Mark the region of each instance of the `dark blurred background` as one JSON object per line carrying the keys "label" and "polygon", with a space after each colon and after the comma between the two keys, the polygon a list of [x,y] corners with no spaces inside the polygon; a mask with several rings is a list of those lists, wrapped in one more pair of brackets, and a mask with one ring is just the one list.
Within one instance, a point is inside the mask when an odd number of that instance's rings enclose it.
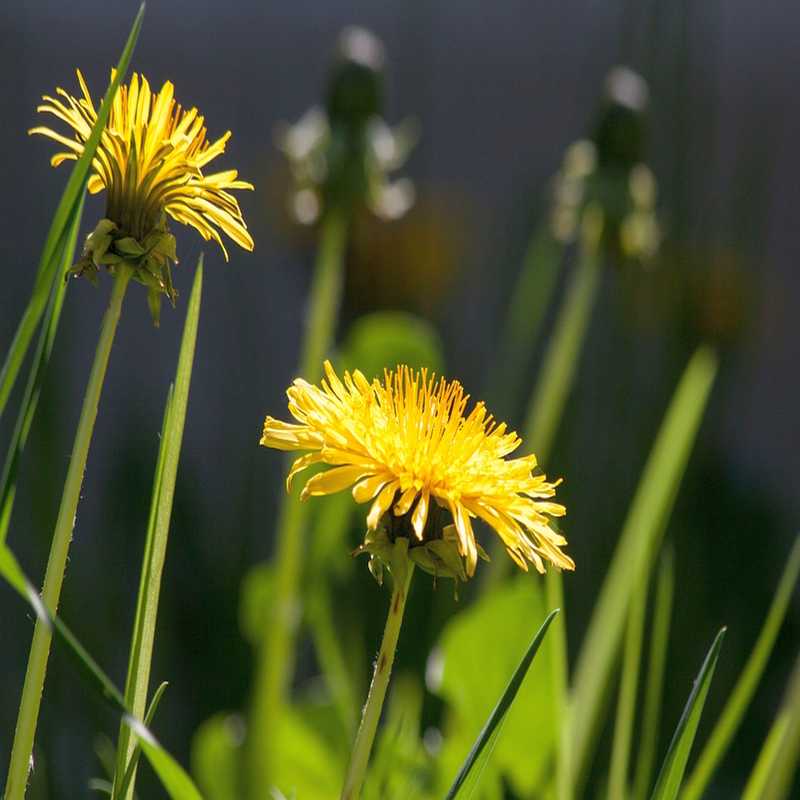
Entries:
{"label": "dark blurred background", "polygon": [[[231,246],[231,262],[207,246],[203,310],[162,595],[153,679],[171,681],[157,729],[165,744],[187,764],[191,734],[211,713],[245,706],[252,660],[237,620],[240,581],[248,568],[270,555],[282,460],[257,447],[263,415],[283,416],[285,387],[294,375],[313,253],[313,238],[292,226],[285,212],[286,168],[272,141],[276,122],[295,119],[320,99],[337,34],[345,24],[362,24],[382,37],[388,50],[388,121],[416,117],[422,136],[404,172],[415,181],[419,203],[404,221],[361,223],[350,247],[342,331],[357,314],[385,306],[416,311],[435,323],[443,336],[448,371],[477,393],[483,384],[528,235],[545,207],[545,189],[569,143],[589,133],[608,68],[623,62],[643,73],[651,87],[649,161],[657,177],[665,239],[661,255],[649,271],[609,263],[572,398],[547,472],[564,476],[570,550],[580,568],[567,579],[571,633],[577,640],[589,614],[654,433],[689,353],[701,339],[720,344],[723,366],[669,530],[677,549],[678,583],[664,729],[672,728],[708,642],[723,622],[730,627],[706,719],[713,719],[750,649],[797,528],[800,500],[798,328],[800,284],[796,190],[800,186],[798,6],[787,2],[637,2],[483,3],[214,2],[150,2],[132,66],[158,85],[170,78],[182,103],[202,109],[212,136],[234,131],[220,169],[236,167],[257,189],[240,200],[257,248],[251,255]],[[139,286],[127,296],[92,445],[62,602],[64,618],[119,684],[123,682],[162,407],[174,371],[192,271],[202,240],[179,231],[178,308],[164,307],[160,329],[154,330]],[[74,68],[80,66],[95,97],[101,95],[137,8],[134,2],[7,2],[0,7],[0,264],[0,350],[7,348],[29,295],[40,247],[69,169],[50,169],[51,144],[27,135],[40,94],[75,89]],[[56,350],[24,464],[9,541],[31,578],[41,580],[74,430],[110,283],[95,288],[83,280],[70,285]],[[114,720],[82,686],[57,647],[51,659],[39,731],[40,773],[53,798],[84,796],[87,778],[100,771],[90,749],[97,728],[115,734]],[[767,675],[710,796],[729,797],[739,788],[773,716],[797,648],[800,613],[796,596]],[[32,627],[30,615],[11,591],[0,587],[0,770],[5,770]],[[91,200],[84,215],[84,234],[103,212],[102,200]],[[10,434],[13,412],[0,422],[1,442]],[[419,643],[421,660],[436,631]],[[300,675],[314,671],[306,657]]]}

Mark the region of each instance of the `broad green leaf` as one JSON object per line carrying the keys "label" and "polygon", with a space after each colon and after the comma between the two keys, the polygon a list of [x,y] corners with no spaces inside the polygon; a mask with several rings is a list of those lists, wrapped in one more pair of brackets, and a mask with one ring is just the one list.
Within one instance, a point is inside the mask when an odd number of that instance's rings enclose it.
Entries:
{"label": "broad green leaf", "polygon": [[[16,492],[16,478],[19,465],[34,418],[44,378],[54,344],[68,282],[59,279],[54,282],[17,418],[0,481],[0,542],[5,542]],[[83,207],[82,195],[71,216],[63,246],[56,255],[61,265],[57,275],[63,275],[72,264]]]}
{"label": "broad green leaf", "polygon": [[110,111],[112,102],[119,84],[124,78],[141,29],[144,13],[143,3],[136,17],[116,69],[116,73],[109,86],[97,115],[97,120],[84,146],[84,151],[75,163],[49,229],[39,264],[32,295],[20,322],[0,373],[0,416],[2,414],[55,281],[63,279],[57,268],[59,261],[58,254],[67,240],[69,226],[78,206],[82,201],[92,162]]}
{"label": "broad green leaf", "polygon": [[0,544],[0,574],[31,606],[39,619],[51,628],[70,656],[89,685],[116,711],[121,714],[123,721],[130,726],[141,743],[142,749],[172,800],[203,800],[186,773],[161,746],[143,722],[135,718],[127,707],[122,694],[59,617],[49,611],[24,574],[14,556],[5,544]]}
{"label": "broad green leaf", "polygon": [[652,795],[650,800],[675,800],[678,794],[712,679],[726,629],[722,628],[716,636],[701,668],[670,744]]}
{"label": "broad green leaf", "polygon": [[339,361],[343,369],[360,369],[369,380],[383,377],[384,369],[393,369],[398,364],[404,364],[416,369],[424,367],[431,372],[441,373],[444,365],[443,352],[441,341],[434,327],[420,317],[402,312],[380,311],[359,318],[351,325],[340,350]]}
{"label": "broad green leaf", "polygon": [[704,411],[717,369],[717,358],[712,350],[702,347],[696,351],[686,368],[672,399],[642,474],[611,564],[606,576],[578,657],[567,719],[570,767],[574,793],[580,795],[595,746],[609,680],[618,655],[631,599],[639,581],[648,581],[653,562],[675,500]]}
{"label": "broad green leaf", "polygon": [[[483,598],[475,606],[457,617],[445,629],[440,647],[442,661],[431,665],[428,673],[441,671],[440,685],[432,687],[450,703],[449,719],[445,734],[446,743],[451,735],[459,747],[466,736],[474,735],[476,717],[484,723],[447,794],[447,798],[455,798],[477,763],[483,768],[487,758],[479,759],[487,746],[494,750],[494,769],[507,777],[515,791],[521,794],[530,793],[544,768],[552,746],[547,740],[551,730],[548,717],[552,712],[552,700],[536,678],[536,673],[546,674],[549,668],[546,657],[537,662],[530,680],[522,684],[557,610],[547,616],[490,714],[486,714],[502,682],[509,673],[508,663],[517,660],[510,643],[522,641],[531,619],[540,616],[543,601],[540,594],[529,590],[533,583],[528,575]],[[498,739],[499,727],[504,721],[506,735]],[[540,758],[539,770],[529,761]],[[545,741],[538,740],[536,732],[543,732]],[[464,731],[460,738],[453,735],[457,731]],[[445,759],[443,768],[447,768],[449,759]],[[436,683],[436,675],[430,681]]]}
{"label": "broad green leaf", "polygon": [[[174,386],[170,391],[167,399],[151,500],[151,504],[129,660],[125,694],[126,705],[131,708],[135,717],[140,718],[145,714],[162,574],[165,562],[175,485],[186,414],[198,326],[202,292],[203,258],[201,253],[197,266],[187,311]],[[134,745],[130,738],[128,726],[122,726],[119,735],[116,774],[120,780],[127,772]],[[115,788],[113,797],[132,800],[136,775],[135,769],[125,794]]]}
{"label": "broad green leaf", "polygon": [[759,683],[774,645],[800,574],[800,538],[793,547],[760,634],[743,671],[705,747],[702,752],[681,796],[682,800],[699,800],[737,730]]}
{"label": "broad green leaf", "polygon": [[650,642],[643,714],[637,756],[636,772],[634,781],[633,800],[644,800],[648,795],[652,778],[658,741],[658,730],[662,701],[663,677],[664,679],[675,579],[673,548],[668,547],[661,557],[657,575],[653,613],[650,629]]}
{"label": "broad green leaf", "polygon": [[245,724],[240,715],[220,713],[205,721],[196,732],[193,738],[191,750],[191,763],[193,775],[207,800],[241,800],[242,792],[240,785],[240,769],[245,731]]}

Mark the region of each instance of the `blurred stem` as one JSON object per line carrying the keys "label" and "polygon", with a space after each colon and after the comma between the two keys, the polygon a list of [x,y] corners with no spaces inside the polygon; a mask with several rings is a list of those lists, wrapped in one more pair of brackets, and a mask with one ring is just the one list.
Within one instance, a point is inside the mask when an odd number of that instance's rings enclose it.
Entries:
{"label": "blurred stem", "polygon": [[550,456],[552,444],[561,420],[566,401],[573,384],[599,281],[599,253],[597,247],[587,243],[582,247],[580,260],[556,322],[552,338],[548,347],[537,383],[531,398],[523,430],[523,441],[527,442],[529,449],[536,453],[540,462],[546,462]]}
{"label": "blurred stem", "polygon": [[512,292],[498,351],[491,365],[486,393],[491,399],[493,408],[499,404],[508,403],[508,397],[513,402],[519,397],[523,388],[523,379],[527,376],[530,357],[537,340],[554,291],[563,257],[564,245],[553,236],[548,224],[542,224],[532,233],[526,249],[520,274]]}
{"label": "blurred stem", "polygon": [[344,785],[340,800],[358,800],[365,776],[390,677],[409,588],[415,564],[407,557],[408,539],[399,538],[395,541],[392,562],[393,590],[381,647],[376,661],[372,680],[360,724],[352,750]]}
{"label": "blurred stem", "polygon": [[626,800],[628,793],[627,783],[639,677],[644,623],[647,600],[647,581],[641,580],[631,600],[627,623],[623,653],[622,675],[620,682],[609,774],[608,800]]}
{"label": "blurred stem", "polygon": [[[86,463],[109,357],[131,271],[124,267],[118,267],[114,281],[109,305],[105,314],[83,403],[51,546],[42,593],[43,604],[53,613],[57,611]],[[15,733],[4,800],[20,800],[24,797],[31,759],[52,634],[50,628],[37,618],[27,667]]]}
{"label": "blurred stem", "polygon": [[[599,234],[584,237],[579,263],[570,283],[547,348],[537,382],[529,402],[522,437],[528,451],[536,453],[539,464],[547,462],[553,441],[562,417],[564,407],[575,377],[580,354],[585,337],[599,282],[599,249],[597,245]],[[489,590],[506,575],[511,564],[510,559],[498,557],[502,552],[502,544],[498,539],[493,546],[494,568],[487,571],[487,576],[483,583],[484,590]]]}
{"label": "blurred stem", "polygon": [[[251,800],[262,800],[270,785],[275,755],[274,743],[294,668],[297,630],[300,616],[299,589],[307,508],[299,502],[300,480],[290,493],[283,495],[278,520],[275,562],[276,574],[276,603],[258,650],[247,746],[247,783]],[[321,376],[322,364],[334,339],[344,277],[344,257],[348,224],[348,216],[343,209],[334,208],[326,214],[321,223],[320,242],[310,291],[309,306],[299,368],[300,376],[313,383]]]}
{"label": "blurred stem", "polygon": [[672,548],[666,547],[660,561],[656,584],[648,663],[648,671],[634,785],[633,800],[645,800],[649,797],[657,747],[662,695],[663,681],[665,670],[674,588],[674,558]]}

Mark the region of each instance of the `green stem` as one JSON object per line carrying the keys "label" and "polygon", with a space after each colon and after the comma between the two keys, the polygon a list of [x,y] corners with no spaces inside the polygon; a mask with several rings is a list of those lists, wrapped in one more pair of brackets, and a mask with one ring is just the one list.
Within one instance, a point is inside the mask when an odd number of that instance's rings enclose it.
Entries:
{"label": "green stem", "polygon": [[[254,800],[263,798],[273,776],[275,731],[282,714],[294,666],[297,631],[300,615],[299,589],[307,508],[299,502],[300,480],[291,493],[284,494],[278,519],[275,563],[276,575],[276,598],[270,622],[265,628],[264,637],[258,649],[247,749],[247,768],[249,795]],[[321,374],[322,363],[333,343],[344,278],[344,256],[347,228],[347,215],[342,211],[332,210],[323,219],[318,253],[310,292],[308,316],[300,360],[300,375],[308,381],[316,381]]]}
{"label": "green stem", "polygon": [[508,409],[508,397],[514,403],[523,389],[523,381],[528,374],[528,365],[554,291],[563,258],[564,245],[554,237],[548,224],[542,224],[534,231],[527,246],[519,276],[513,289],[496,358],[493,360],[485,392],[498,416],[505,411],[516,413],[517,409]]}
{"label": "green stem", "polygon": [[[569,286],[555,325],[534,390],[529,401],[522,438],[529,452],[535,452],[540,464],[547,462],[553,441],[562,417],[565,404],[574,380],[581,351],[590,319],[599,282],[600,262],[598,247],[588,237],[582,248],[580,262]],[[501,556],[503,546],[498,539],[493,549],[494,568],[487,571],[482,589],[490,591],[507,573],[512,561]]]}
{"label": "green stem", "polygon": [[550,642],[550,685],[555,701],[555,711],[553,718],[552,740],[555,751],[557,797],[561,800],[569,800],[571,793],[569,778],[569,742],[565,735],[563,721],[566,713],[568,700],[568,658],[566,628],[566,617],[564,613],[563,582],[561,572],[552,566],[548,570],[545,578],[547,599],[547,607],[563,609],[559,619],[555,619]]}
{"label": "green stem", "polygon": [[[50,551],[42,594],[45,606],[53,612],[57,611],[88,452],[109,357],[120,314],[122,303],[131,274],[127,268],[119,268],[116,275],[108,308],[105,315],[83,403]],[[4,800],[20,800],[24,797],[31,759],[52,634],[48,626],[37,620],[30,652],[15,733]]]}
{"label": "green stem", "polygon": [[576,272],[573,277],[555,327],[529,406],[525,424],[523,428],[523,439],[541,462],[547,461],[562,417],[566,401],[573,384],[599,281],[599,256],[597,248],[585,244]]}
{"label": "green stem", "polygon": [[341,800],[358,800],[365,777],[369,758],[381,713],[390,677],[414,565],[406,556],[408,540],[400,538],[395,541],[395,554],[392,564],[403,564],[405,568],[393,570],[394,586],[380,650],[375,663],[373,677],[359,727],[353,747],[342,793]]}

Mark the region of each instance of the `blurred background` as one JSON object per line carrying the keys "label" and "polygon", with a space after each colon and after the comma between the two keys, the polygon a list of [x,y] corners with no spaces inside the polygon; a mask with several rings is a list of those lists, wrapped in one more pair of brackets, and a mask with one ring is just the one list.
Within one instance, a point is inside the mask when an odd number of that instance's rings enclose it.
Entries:
{"label": "blurred background", "polygon": [[[656,175],[663,242],[659,256],[645,267],[609,257],[575,387],[546,471],[566,478],[560,494],[569,511],[565,528],[578,570],[566,578],[571,635],[578,637],[590,612],[653,436],[689,354],[704,339],[720,345],[723,367],[669,529],[677,553],[678,583],[664,729],[671,731],[708,642],[721,624],[730,626],[705,720],[714,719],[753,642],[797,528],[800,503],[798,316],[800,309],[800,245],[795,194],[800,183],[797,28],[800,12],[790,3],[705,2],[507,3],[501,9],[481,3],[235,3],[194,2],[151,2],[132,65],[157,85],[172,79],[180,102],[202,109],[212,137],[234,131],[219,169],[236,168],[257,187],[240,201],[257,246],[251,255],[233,247],[228,265],[218,250],[207,246],[203,309],[161,603],[152,679],[170,681],[156,730],[168,748],[187,764],[192,733],[214,712],[246,706],[252,653],[239,624],[240,582],[251,567],[270,556],[283,463],[257,444],[264,415],[285,416],[284,389],[294,376],[314,248],[314,236],[287,215],[288,170],[274,143],[275,128],[321,101],[335,40],[344,24],[363,24],[382,38],[387,48],[387,121],[417,120],[420,139],[403,173],[415,181],[417,204],[401,221],[356,220],[350,247],[341,335],[358,315],[380,308],[409,310],[434,323],[442,338],[446,370],[480,397],[493,360],[501,324],[530,233],[547,210],[548,187],[568,145],[592,131],[607,71],[627,63],[650,84],[647,160]],[[127,297],[92,445],[62,601],[63,617],[119,684],[123,683],[162,408],[175,367],[192,270],[203,243],[193,232],[177,231],[181,263],[174,277],[181,296],[175,310],[165,305],[159,330],[151,325],[144,292],[135,286]],[[0,264],[0,350],[7,348],[29,295],[40,245],[69,171],[50,169],[51,144],[27,134],[40,96],[58,86],[75,90],[74,68],[81,67],[95,98],[102,94],[138,5],[130,2],[6,2],[0,8]],[[69,289],[59,338],[23,468],[9,541],[31,578],[41,579],[80,405],[110,285],[75,281]],[[84,797],[87,779],[100,771],[91,751],[97,729],[116,734],[115,720],[82,686],[56,646],[50,665],[39,732],[41,798]],[[796,597],[762,686],[709,797],[729,797],[747,773],[772,719],[799,641],[800,611]],[[10,589],[0,587],[0,768],[5,770],[32,627],[30,615]],[[423,665],[443,617],[433,614],[414,634],[400,658]],[[382,613],[378,590],[362,567],[354,593],[379,607],[365,642],[376,642]],[[85,234],[102,214],[103,201],[94,198],[84,213]],[[297,681],[314,677],[313,653],[305,648]],[[540,344],[521,383],[530,388],[539,362]],[[502,412],[519,426],[523,409],[509,404]],[[11,433],[12,413],[0,422],[2,441]],[[431,598],[418,588],[420,614]]]}

